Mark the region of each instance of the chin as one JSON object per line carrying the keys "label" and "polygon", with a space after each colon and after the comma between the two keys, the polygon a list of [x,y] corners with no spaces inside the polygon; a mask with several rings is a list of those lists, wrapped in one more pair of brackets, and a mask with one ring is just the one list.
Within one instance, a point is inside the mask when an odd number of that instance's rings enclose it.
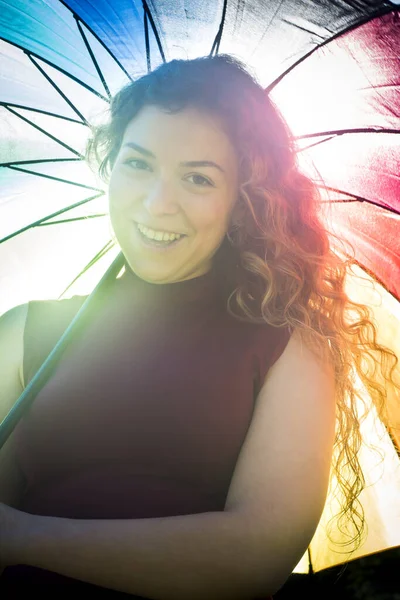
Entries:
{"label": "chin", "polygon": [[141,279],[150,283],[155,283],[153,284],[162,283],[166,283],[171,282],[178,278],[174,277],[173,273],[162,270],[151,268],[147,268],[127,259],[127,261],[132,271]]}

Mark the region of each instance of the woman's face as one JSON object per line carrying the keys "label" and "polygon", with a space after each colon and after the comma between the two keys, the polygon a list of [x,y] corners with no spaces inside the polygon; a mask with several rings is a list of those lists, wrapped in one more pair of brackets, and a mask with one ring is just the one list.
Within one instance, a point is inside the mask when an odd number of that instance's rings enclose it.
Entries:
{"label": "woman's face", "polygon": [[238,195],[238,185],[237,160],[234,148],[216,120],[192,108],[173,114],[168,114],[154,106],[146,106],[127,126],[111,175],[109,191],[110,218],[115,235],[130,267],[139,277],[149,282],[158,283],[176,282],[204,275],[211,267],[213,257],[222,242],[229,225],[231,213]]}

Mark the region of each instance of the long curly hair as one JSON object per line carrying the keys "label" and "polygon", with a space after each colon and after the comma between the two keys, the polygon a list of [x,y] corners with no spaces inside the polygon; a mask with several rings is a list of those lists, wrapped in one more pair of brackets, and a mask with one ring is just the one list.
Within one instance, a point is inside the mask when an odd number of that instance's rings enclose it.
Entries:
{"label": "long curly hair", "polygon": [[[366,527],[364,512],[359,497],[366,484],[359,460],[361,442],[359,404],[364,398],[355,382],[357,376],[367,391],[382,420],[386,423],[385,402],[388,391],[398,394],[400,386],[395,379],[398,359],[394,351],[378,343],[376,324],[369,306],[351,301],[345,291],[346,276],[356,262],[351,244],[345,244],[323,223],[321,210],[324,205],[317,185],[299,170],[294,138],[276,106],[242,62],[228,54],[190,60],[172,60],[124,87],[111,101],[109,123],[95,127],[87,151],[89,161],[97,160],[101,177],[107,180],[119,150],[126,127],[145,105],[155,105],[170,113],[192,107],[216,117],[236,150],[239,168],[239,195],[227,236],[215,258],[227,291],[227,309],[235,318],[298,331],[311,350],[334,365],[336,385],[336,429],[331,474],[342,494],[340,509],[334,520],[342,535],[347,536],[346,545],[354,552],[362,543]],[[375,372],[380,370],[379,382]]]}

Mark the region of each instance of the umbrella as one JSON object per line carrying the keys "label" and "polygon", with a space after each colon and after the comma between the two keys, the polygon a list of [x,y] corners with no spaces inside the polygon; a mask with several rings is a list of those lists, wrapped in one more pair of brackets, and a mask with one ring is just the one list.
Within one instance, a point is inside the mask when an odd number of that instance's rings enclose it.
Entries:
{"label": "umbrella", "polygon": [[[400,1],[255,0],[189,0],[184,3],[173,0],[95,0],[0,0],[0,179],[0,278],[1,284],[0,311],[35,298],[53,298],[89,293],[119,253],[110,237],[105,186],[82,159],[90,125],[104,119],[110,98],[119,88],[167,60],[227,52],[243,60],[280,109],[296,138],[300,168],[320,185],[330,229],[354,247],[359,271],[348,275],[348,296],[370,305],[379,326],[379,342],[400,353],[400,244],[397,232],[400,220],[400,34]],[[365,445],[361,458],[368,484],[361,497],[369,528],[367,540],[352,558],[400,545],[400,511],[395,498],[400,491],[400,411],[395,397],[387,397],[390,427],[374,416],[373,409],[363,426],[364,439],[379,446],[386,454],[382,464]],[[324,528],[337,500],[330,493],[320,523],[307,553],[294,569],[298,572],[316,571],[344,562],[348,558],[328,545]]]}

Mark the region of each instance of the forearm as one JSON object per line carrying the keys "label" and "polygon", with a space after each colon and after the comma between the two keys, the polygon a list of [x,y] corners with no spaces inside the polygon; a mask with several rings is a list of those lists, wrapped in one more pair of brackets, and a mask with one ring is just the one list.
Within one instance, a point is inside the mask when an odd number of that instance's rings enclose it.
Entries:
{"label": "forearm", "polygon": [[185,600],[250,599],[259,594],[269,594],[261,587],[259,571],[255,568],[261,557],[256,558],[251,534],[244,520],[234,512],[211,512],[198,514],[163,518],[127,520],[80,520],[32,516],[32,524],[24,541],[24,549],[18,562],[47,569],[77,579],[116,590],[161,600]]}

